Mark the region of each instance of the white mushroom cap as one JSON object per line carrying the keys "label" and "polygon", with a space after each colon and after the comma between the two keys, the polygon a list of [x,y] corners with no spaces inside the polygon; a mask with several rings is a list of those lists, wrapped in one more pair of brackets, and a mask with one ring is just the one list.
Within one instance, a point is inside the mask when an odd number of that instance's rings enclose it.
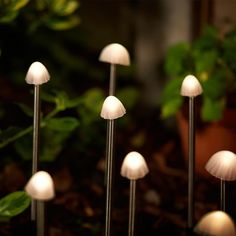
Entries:
{"label": "white mushroom cap", "polygon": [[217,236],[235,236],[236,234],[234,222],[228,214],[222,211],[212,211],[212,212],[205,214],[200,220],[197,224],[194,229],[195,232],[200,235]]}
{"label": "white mushroom cap", "polygon": [[191,97],[195,97],[201,94],[202,93],[202,89],[201,85],[195,76],[191,75],[187,75],[189,76],[186,76],[182,83],[181,90],[181,95],[184,96]]}
{"label": "white mushroom cap", "polygon": [[129,54],[126,48],[120,44],[116,43],[112,43],[103,48],[103,49],[100,54],[99,59],[99,61],[105,62],[113,64],[125,65],[126,66],[130,65],[130,59]]}
{"label": "white mushroom cap", "polygon": [[36,200],[49,200],[53,198],[55,196],[54,185],[53,181],[51,177],[47,172],[43,171],[39,171],[33,175],[28,182],[25,188],[26,191],[31,197],[32,198]]}
{"label": "white mushroom cap", "polygon": [[122,164],[121,171],[121,175],[131,180],[135,180],[141,178],[143,178],[149,171],[145,160],[143,156],[139,153],[135,151],[131,151],[133,152],[128,153],[124,159]]}
{"label": "white mushroom cap", "polygon": [[224,150],[216,152],[214,155],[211,156],[206,165],[205,168],[210,174],[218,178],[223,180],[232,181],[236,180],[236,157],[235,153],[225,150]]}
{"label": "white mushroom cap", "polygon": [[120,101],[119,99],[114,96],[108,96],[105,100],[102,107],[101,114],[100,114],[102,118],[107,119],[111,119],[109,120],[116,119],[123,116],[126,112],[126,111],[123,105]]}
{"label": "white mushroom cap", "polygon": [[28,84],[40,85],[49,81],[50,77],[50,76],[47,69],[46,68],[42,63],[35,61],[37,62],[32,63],[28,70],[27,74],[25,79]]}

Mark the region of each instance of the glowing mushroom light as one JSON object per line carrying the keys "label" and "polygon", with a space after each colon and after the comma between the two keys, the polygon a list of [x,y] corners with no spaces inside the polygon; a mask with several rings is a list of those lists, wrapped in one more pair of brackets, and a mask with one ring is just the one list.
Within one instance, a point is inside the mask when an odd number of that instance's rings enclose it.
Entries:
{"label": "glowing mushroom light", "polygon": [[235,226],[233,221],[229,215],[222,211],[212,211],[212,212],[205,214],[200,220],[195,227],[194,230],[197,235],[217,236],[234,236],[236,235]]}
{"label": "glowing mushroom light", "polygon": [[191,230],[194,224],[194,191],[195,161],[195,123],[194,119],[195,113],[194,101],[195,97],[201,94],[202,92],[202,88],[199,82],[196,77],[192,75],[187,75],[184,79],[182,83],[180,94],[183,96],[189,97],[189,125],[188,138],[189,136],[188,145],[189,152],[188,163],[188,228]]}
{"label": "glowing mushroom light", "polygon": [[124,177],[128,178],[130,181],[130,190],[129,211],[129,225],[128,234],[129,236],[133,236],[134,234],[134,229],[135,209],[135,198],[136,184],[136,180],[144,177],[149,171],[146,162],[144,158],[140,153],[134,151],[129,153],[128,153],[124,159],[121,168],[121,175]]}
{"label": "glowing mushroom light", "polygon": [[217,151],[214,155],[211,156],[206,165],[205,168],[209,173],[215,177],[220,179],[221,187],[221,210],[225,211],[225,181],[232,181],[236,180],[236,157],[235,153],[232,152],[227,150]]}
{"label": "glowing mushroom light", "polygon": [[26,191],[31,198],[37,200],[36,205],[37,213],[36,217],[37,225],[37,236],[45,236],[45,206],[44,201],[47,201],[52,199],[55,195],[54,185],[53,181],[51,177],[47,172],[43,171],[38,171],[32,176],[26,185],[25,188]]}

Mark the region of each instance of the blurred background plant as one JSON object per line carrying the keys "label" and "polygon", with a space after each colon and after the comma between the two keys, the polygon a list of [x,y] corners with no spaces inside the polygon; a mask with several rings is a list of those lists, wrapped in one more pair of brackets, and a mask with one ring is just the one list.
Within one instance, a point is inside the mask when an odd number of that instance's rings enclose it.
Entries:
{"label": "blurred background plant", "polygon": [[202,33],[191,43],[188,42],[178,43],[170,47],[166,55],[165,68],[167,74],[170,78],[165,85],[162,95],[162,102],[161,106],[162,110],[162,117],[167,118],[175,114],[183,108],[184,99],[179,93],[183,79],[183,78],[189,74],[195,75],[199,80],[203,88],[202,101],[200,111],[201,120],[207,122],[222,120],[225,109],[235,107],[236,79],[236,67],[234,62],[236,59],[236,31],[233,25],[228,31],[223,34],[216,27],[208,25],[204,28]]}

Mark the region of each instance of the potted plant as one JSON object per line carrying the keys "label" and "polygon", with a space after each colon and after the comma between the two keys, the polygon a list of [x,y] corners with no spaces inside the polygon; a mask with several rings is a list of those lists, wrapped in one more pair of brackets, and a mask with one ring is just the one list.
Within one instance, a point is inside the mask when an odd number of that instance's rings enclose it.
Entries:
{"label": "potted plant", "polygon": [[227,149],[236,152],[236,126],[235,122],[236,114],[236,38],[236,29],[231,30],[222,35],[217,28],[209,26],[204,29],[202,34],[191,43],[179,43],[174,45],[169,48],[165,62],[165,71],[170,78],[163,90],[161,102],[161,117],[166,118],[176,115],[178,127],[179,128],[181,140],[183,144],[183,151],[185,158],[187,155],[187,137],[185,137],[188,133],[188,111],[185,107],[186,99],[180,95],[180,89],[182,82],[186,75],[193,74],[198,79],[202,86],[203,90],[203,94],[196,99],[197,104],[196,115],[197,113],[196,136],[196,170],[201,174],[206,175],[204,167],[209,157],[215,152],[223,149]]}

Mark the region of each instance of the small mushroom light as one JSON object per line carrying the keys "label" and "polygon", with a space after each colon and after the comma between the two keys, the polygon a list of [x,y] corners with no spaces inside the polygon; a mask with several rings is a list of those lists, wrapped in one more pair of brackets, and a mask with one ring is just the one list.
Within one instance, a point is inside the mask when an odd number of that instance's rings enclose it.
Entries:
{"label": "small mushroom light", "polygon": [[180,94],[183,96],[189,97],[189,117],[188,138],[189,136],[188,145],[189,152],[188,165],[188,229],[192,229],[194,222],[194,178],[195,172],[194,174],[195,162],[195,124],[194,117],[195,115],[194,98],[202,93],[202,88],[199,82],[196,77],[192,75],[187,75],[184,79],[182,83]]}
{"label": "small mushroom light", "polygon": [[214,155],[211,156],[206,165],[205,168],[209,173],[215,177],[220,179],[221,187],[221,202],[220,200],[221,206],[221,210],[225,211],[225,181],[232,181],[236,180],[236,157],[235,153],[232,152],[227,150],[217,151]]}
{"label": "small mushroom light", "polygon": [[136,180],[144,177],[149,171],[149,170],[145,161],[144,157],[139,153],[135,151],[131,151],[133,152],[128,153],[124,159],[121,168],[121,175],[124,177],[128,178],[130,181],[130,190],[129,211],[129,225],[128,234],[129,236],[133,236],[134,234],[134,229],[135,209],[135,198],[136,184]]}
{"label": "small mushroom light", "polygon": [[104,47],[100,54],[99,58],[99,62],[100,61],[107,63],[110,63],[110,78],[109,91],[109,95],[114,95],[115,93],[115,88],[116,66],[114,65],[121,65],[126,66],[130,65],[130,59],[129,54],[127,50],[123,45],[117,43],[113,43]]}
{"label": "small mushroom light", "polygon": [[37,236],[44,236],[45,234],[45,209],[44,202],[52,199],[55,195],[54,185],[53,181],[51,177],[47,172],[43,171],[38,171],[32,176],[28,182],[25,187],[25,189],[28,194],[32,199],[37,200],[36,208],[37,210],[37,215],[36,219],[37,223]]}
{"label": "small mushroom light", "polygon": [[[130,59],[129,54],[127,50],[123,45],[116,43],[111,43],[103,48],[101,52],[99,57],[99,61],[107,63],[110,63],[110,69],[109,92],[109,96],[104,102],[101,113],[102,117],[107,120],[107,132],[106,155],[106,213],[105,232],[105,236],[111,236],[110,230],[111,220],[111,208],[112,196],[111,189],[112,191],[113,160],[114,138],[114,131],[115,127],[114,126],[115,122],[114,120],[124,115],[125,114],[125,110],[122,104],[115,99],[116,75],[116,65],[121,65],[126,66],[130,65]],[[111,106],[110,104],[114,104]]]}
{"label": "small mushroom light", "polygon": [[[32,166],[32,175],[33,175],[37,172],[38,168],[39,158],[39,142],[40,120],[40,85],[41,85],[49,81],[50,77],[48,71],[44,65],[40,62],[36,61],[36,62],[32,63],[29,68],[27,72],[25,80],[26,80],[26,83],[35,85],[34,86],[34,109],[33,130],[33,145]],[[31,219],[35,221],[36,209],[36,204],[34,200],[33,200],[31,204]]]}
{"label": "small mushroom light", "polygon": [[225,236],[236,236],[235,225],[231,217],[226,213],[222,211],[213,211],[206,214],[201,218],[197,224],[194,229],[195,233],[199,235],[220,236],[224,235]]}
{"label": "small mushroom light", "polygon": [[105,119],[112,120],[116,119],[123,116],[126,112],[126,111],[123,105],[119,99],[114,96],[108,96],[105,100],[102,107],[101,113],[101,117]]}
{"label": "small mushroom light", "polygon": [[33,175],[28,182],[25,188],[26,191],[31,197],[32,198],[36,200],[40,200],[45,201],[50,200],[55,196],[54,187],[53,181],[51,177],[47,172],[43,171],[39,171]]}

